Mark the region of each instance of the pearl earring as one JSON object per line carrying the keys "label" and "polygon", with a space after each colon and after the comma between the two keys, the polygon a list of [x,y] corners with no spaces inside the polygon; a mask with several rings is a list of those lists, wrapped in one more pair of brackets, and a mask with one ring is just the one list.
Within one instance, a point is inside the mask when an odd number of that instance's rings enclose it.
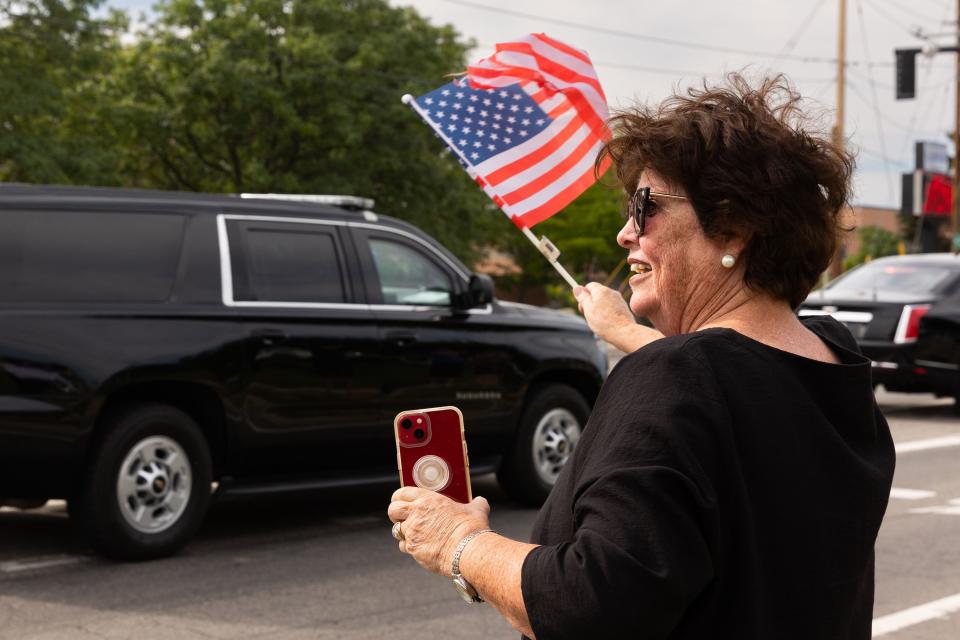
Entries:
{"label": "pearl earring", "polygon": [[724,268],[730,269],[735,265],[736,259],[732,254],[726,254],[721,258],[721,263]]}

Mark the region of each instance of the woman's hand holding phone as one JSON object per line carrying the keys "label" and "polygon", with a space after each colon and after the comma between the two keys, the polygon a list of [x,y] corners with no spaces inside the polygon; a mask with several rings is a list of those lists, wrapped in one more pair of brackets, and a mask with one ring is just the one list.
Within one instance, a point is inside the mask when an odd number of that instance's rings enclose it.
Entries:
{"label": "woman's hand holding phone", "polygon": [[392,522],[401,522],[402,538],[399,542],[400,551],[411,555],[426,570],[451,578],[452,558],[455,550],[460,541],[471,532],[489,528],[489,505],[484,497],[477,497],[467,504],[461,504],[441,494],[416,487],[404,487],[394,492],[387,514]]}

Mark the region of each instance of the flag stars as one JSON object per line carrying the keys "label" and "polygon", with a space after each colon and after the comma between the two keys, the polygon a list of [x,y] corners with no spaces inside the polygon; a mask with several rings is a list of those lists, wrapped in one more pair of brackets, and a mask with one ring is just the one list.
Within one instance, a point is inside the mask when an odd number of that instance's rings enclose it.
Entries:
{"label": "flag stars", "polygon": [[472,102],[477,102],[479,99],[477,95],[476,94],[472,94],[469,96],[469,100]]}
{"label": "flag stars", "polygon": [[492,102],[489,98],[485,98],[482,102],[483,102],[484,106],[489,106],[493,103]]}
{"label": "flag stars", "polygon": [[508,145],[511,144],[512,140],[511,138],[507,137],[506,136],[503,140],[504,144]]}
{"label": "flag stars", "polygon": [[490,136],[490,139],[494,141],[498,140],[499,138],[499,137],[496,133],[492,133]]}
{"label": "flag stars", "polygon": [[450,94],[450,90],[448,89],[443,89],[441,92],[442,95],[447,96]]}
{"label": "flag stars", "polygon": [[507,97],[509,95],[507,91],[503,90],[502,89],[499,93],[499,96],[503,98]]}
{"label": "flag stars", "polygon": [[521,120],[521,124],[524,126],[529,126],[531,122],[528,118],[525,118]]}
{"label": "flag stars", "polygon": [[479,141],[475,141],[472,145],[476,148],[480,148],[482,145]]}
{"label": "flag stars", "polygon": [[493,117],[494,119],[499,121],[500,120],[502,119],[502,115],[498,113],[495,113]]}
{"label": "flag stars", "polygon": [[485,110],[481,110],[480,113],[481,117],[488,117],[489,113],[489,112]]}
{"label": "flag stars", "polygon": [[506,127],[505,131],[509,134],[512,134],[514,131],[515,130],[511,127]]}
{"label": "flag stars", "polygon": [[448,105],[447,101],[443,100],[442,100],[438,102],[438,105],[441,107],[445,107]]}
{"label": "flag stars", "polygon": [[473,120],[473,119],[469,117],[465,117],[464,120],[464,122],[468,124],[472,124]]}
{"label": "flag stars", "polygon": [[461,146],[465,146],[468,144],[468,140],[466,139],[460,139],[457,143]]}
{"label": "flag stars", "polygon": [[478,153],[474,152],[472,152],[470,156],[472,160],[473,159],[475,160],[478,159],[480,157]]}
{"label": "flag stars", "polygon": [[428,105],[432,105],[434,101],[433,100],[432,98],[428,97],[424,99],[424,103]]}
{"label": "flag stars", "polygon": [[510,110],[511,112],[515,112],[519,111],[519,109],[518,105],[514,105],[516,104],[512,105],[511,104]]}
{"label": "flag stars", "polygon": [[507,119],[508,122],[512,124],[516,122],[516,118],[512,117],[514,116],[509,116]]}
{"label": "flag stars", "polygon": [[455,113],[453,114],[451,114],[449,118],[450,120],[455,121],[459,119],[459,116]]}
{"label": "flag stars", "polygon": [[488,150],[492,151],[496,149],[495,145],[491,144],[490,144],[487,146]]}
{"label": "flag stars", "polygon": [[457,102],[453,104],[453,108],[457,110],[463,109],[462,108],[462,104],[458,102]]}
{"label": "flag stars", "polygon": [[460,91],[455,94],[456,98],[460,99],[464,98],[464,94],[465,95],[462,91]]}
{"label": "flag stars", "polygon": [[495,122],[492,126],[492,128],[496,129],[500,129],[500,125],[496,123]]}
{"label": "flag stars", "polygon": [[505,104],[503,102],[499,102],[495,105],[498,110],[502,110],[505,108]]}
{"label": "flag stars", "polygon": [[543,126],[545,122],[546,121],[542,118],[540,118],[536,120],[536,124],[539,126]]}
{"label": "flag stars", "polygon": [[444,116],[445,115],[443,111],[436,111],[435,113],[435,117],[438,118],[443,118]]}
{"label": "flag stars", "polygon": [[526,130],[521,130],[520,129],[519,134],[521,137],[525,137],[528,135]]}
{"label": "flag stars", "polygon": [[513,99],[516,100],[520,100],[521,98],[521,94],[518,92],[513,95]]}
{"label": "flag stars", "polygon": [[473,113],[477,110],[472,106],[468,106],[467,109],[468,113]]}
{"label": "flag stars", "polygon": [[476,136],[479,138],[481,138],[485,136],[485,132],[481,129],[476,131]]}
{"label": "flag stars", "polygon": [[457,130],[457,126],[454,124],[450,124],[447,128],[448,131],[454,132]]}
{"label": "flag stars", "polygon": [[524,108],[524,112],[528,114],[532,113],[533,112],[533,108],[530,106],[528,106]]}

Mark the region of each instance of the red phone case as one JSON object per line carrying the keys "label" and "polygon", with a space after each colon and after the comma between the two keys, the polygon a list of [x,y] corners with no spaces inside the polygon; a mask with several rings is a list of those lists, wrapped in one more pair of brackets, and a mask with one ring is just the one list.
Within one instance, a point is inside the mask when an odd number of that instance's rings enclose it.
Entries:
{"label": "red phone case", "polygon": [[[458,408],[450,406],[425,409],[402,411],[394,420],[395,437],[397,445],[398,465],[402,486],[418,486],[439,492],[461,503],[472,501],[469,466],[462,414]],[[423,430],[422,436],[417,430]]]}

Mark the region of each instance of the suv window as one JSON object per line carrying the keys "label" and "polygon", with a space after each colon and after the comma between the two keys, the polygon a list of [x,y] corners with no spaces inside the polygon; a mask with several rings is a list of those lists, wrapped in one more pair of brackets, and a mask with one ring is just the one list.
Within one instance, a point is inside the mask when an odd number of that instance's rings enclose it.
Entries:
{"label": "suv window", "polygon": [[105,212],[4,211],[0,215],[0,302],[162,302],[170,297],[176,276],[184,227],[184,217],[179,215]]}
{"label": "suv window", "polygon": [[405,244],[381,238],[370,238],[369,242],[379,279],[384,304],[447,306],[452,304],[452,284],[448,275],[423,253]]}
{"label": "suv window", "polygon": [[235,301],[301,302],[308,303],[343,303],[346,299],[344,281],[335,229],[320,225],[284,223],[241,221],[231,225],[231,251],[238,259],[233,260],[233,270]]}

